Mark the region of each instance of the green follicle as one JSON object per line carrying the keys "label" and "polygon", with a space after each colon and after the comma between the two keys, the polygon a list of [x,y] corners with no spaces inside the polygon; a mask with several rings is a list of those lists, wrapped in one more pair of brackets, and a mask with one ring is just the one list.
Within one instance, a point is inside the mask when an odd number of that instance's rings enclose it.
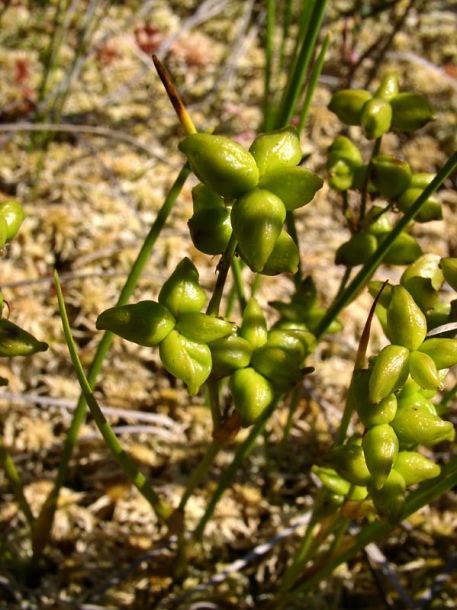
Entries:
{"label": "green follicle", "polygon": [[370,176],[372,183],[381,195],[390,198],[396,198],[410,185],[412,173],[409,164],[405,161],[389,154],[381,154],[374,157],[372,161],[372,172]]}
{"label": "green follicle", "polygon": [[258,167],[261,179],[269,174],[272,174],[279,170],[295,166],[301,161],[302,155],[299,138],[296,129],[292,126],[288,126],[273,132],[259,135],[250,146],[249,151],[253,156]]}
{"label": "green follicle", "polygon": [[409,357],[410,353],[407,348],[399,345],[386,345],[379,353],[375,360],[369,383],[369,399],[374,404],[378,403],[389,395],[399,390],[405,382],[409,373]]}
{"label": "green follicle", "polygon": [[380,424],[374,426],[367,430],[363,438],[363,442],[362,446],[367,466],[371,474],[373,481],[373,485],[375,489],[381,489],[383,486],[391,470],[398,453],[399,447],[399,441],[393,428],[388,424]]}
{"label": "green follicle", "polygon": [[239,369],[232,374],[230,380],[230,387],[232,394],[235,409],[239,415],[242,427],[247,427],[253,424],[274,399],[275,393],[273,386],[265,377],[251,367]]}
{"label": "green follicle", "polygon": [[183,313],[195,312],[199,312],[202,308],[206,301],[206,294],[199,284],[199,275],[197,270],[193,263],[186,256],[177,266],[173,273],[163,285],[158,298],[159,303],[165,307],[176,317]]}
{"label": "green follicle", "polygon": [[401,285],[393,286],[391,299],[387,311],[387,324],[386,333],[387,337],[391,342],[404,347],[412,351],[417,349],[425,339],[427,332],[427,324],[426,317],[405,287]]}
{"label": "green follicle", "polygon": [[34,336],[15,324],[4,318],[0,318],[0,357],[4,357],[27,356],[39,352],[48,350],[48,344],[37,340]]}
{"label": "green follicle", "polygon": [[364,104],[373,97],[370,92],[366,90],[356,89],[348,89],[336,92],[332,97],[328,107],[341,121],[347,125],[360,125]]}
{"label": "green follicle", "polygon": [[365,103],[362,110],[361,119],[361,125],[364,136],[368,139],[377,139],[390,130],[392,119],[392,109],[390,103],[384,99],[380,98],[372,98]]}

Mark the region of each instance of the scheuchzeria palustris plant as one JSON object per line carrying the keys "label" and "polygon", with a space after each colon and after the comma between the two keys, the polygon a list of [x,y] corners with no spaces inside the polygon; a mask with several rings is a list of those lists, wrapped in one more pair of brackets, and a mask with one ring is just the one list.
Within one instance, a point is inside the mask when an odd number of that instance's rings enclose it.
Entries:
{"label": "scheuchzeria palustris plant", "polygon": [[[432,329],[455,320],[455,306],[440,300],[444,280],[457,289],[457,260],[424,253],[410,233],[402,232],[384,256],[384,263],[408,265],[398,286],[387,286],[380,295],[381,282],[370,282],[370,290],[379,300],[376,309],[390,344],[370,359],[366,369],[362,358],[356,365],[347,398],[346,416],[357,413],[361,429],[349,439],[342,438],[314,470],[323,483],[334,510],[348,502],[358,504],[358,514],[375,513],[393,523],[401,520],[407,487],[437,476],[441,468],[418,450],[419,446],[454,440],[455,431],[431,399],[442,389],[448,368],[457,364],[457,340],[451,337],[427,337]],[[199,273],[190,259],[184,258],[160,290],[157,301],[145,301],[106,310],[97,319],[97,328],[109,330],[143,346],[158,347],[164,368],[186,384],[190,394],[196,394],[207,380],[228,380],[233,406],[216,419],[222,427],[229,420],[231,430],[252,425],[271,403],[297,386],[308,371],[305,362],[316,346],[314,332],[326,313],[319,306],[312,277],[299,281],[289,303],[272,302],[281,317],[270,329],[255,297],[247,301],[240,326],[220,315],[218,302],[202,312],[208,297],[199,283]],[[287,214],[309,203],[324,183],[320,177],[300,165],[302,158],[299,136],[291,125],[257,137],[248,150],[227,137],[187,129],[188,135],[178,144],[200,184],[192,190],[193,214],[188,223],[191,239],[198,250],[209,255],[221,255],[227,266],[237,256],[254,272],[262,275],[295,274],[299,267],[299,247],[284,226]],[[393,229],[390,215],[406,213],[435,176],[428,174],[413,174],[406,161],[380,151],[381,136],[391,130],[412,132],[434,119],[433,109],[422,96],[399,92],[397,75],[389,74],[374,94],[364,90],[346,90],[335,93],[328,107],[347,125],[358,125],[367,139],[374,140],[373,154],[367,162],[351,139],[339,135],[329,149],[327,166],[329,186],[342,192],[344,212],[353,236],[336,251],[336,263],[351,267],[366,263]],[[441,218],[441,204],[433,197],[428,199],[416,217],[419,223]],[[347,206],[348,190],[358,191],[361,201],[358,216]],[[341,324],[334,318],[325,330],[338,331]]]}

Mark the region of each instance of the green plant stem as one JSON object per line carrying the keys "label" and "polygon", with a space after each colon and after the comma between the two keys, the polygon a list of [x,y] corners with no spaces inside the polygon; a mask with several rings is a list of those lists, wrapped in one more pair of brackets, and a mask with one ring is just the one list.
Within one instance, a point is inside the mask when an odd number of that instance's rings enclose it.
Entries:
{"label": "green plant stem", "polygon": [[323,66],[328,48],[331,40],[331,35],[329,31],[325,37],[313,70],[310,77],[302,107],[297,128],[298,133],[301,134],[304,128],[308,116],[309,110]]}
{"label": "green plant stem", "polygon": [[207,474],[220,450],[223,445],[213,440],[208,447],[204,456],[193,473],[179,504],[178,510],[184,511],[187,502],[201,481]]}
{"label": "green plant stem", "polygon": [[272,116],[271,117],[274,106],[272,98],[271,85],[273,73],[273,57],[275,32],[276,14],[275,6],[276,4],[275,0],[267,0],[266,34],[265,53],[264,87],[263,110],[263,130],[266,132],[270,131]]}
{"label": "green plant stem", "polygon": [[[291,237],[296,245],[298,250],[300,250],[299,240],[298,235],[296,228],[295,218],[292,211],[288,211],[286,217],[286,223],[288,232]],[[302,280],[302,267],[300,257],[299,259],[298,268],[296,273],[294,275],[294,283],[297,290],[300,285]]]}
{"label": "green plant stem", "polygon": [[[332,574],[340,565],[349,561],[359,552],[369,544],[378,540],[387,538],[394,527],[385,521],[377,521],[364,527],[358,535],[353,538],[354,542],[350,547],[333,556],[318,566],[301,581],[296,584],[289,593],[285,593],[281,601],[285,604],[289,603],[299,594],[306,592]],[[441,475],[435,479],[423,484],[416,490],[411,492],[407,497],[403,516],[404,520],[457,485],[457,457],[453,457],[448,464],[443,467]]]}
{"label": "green plant stem", "polygon": [[347,287],[335,300],[329,308],[327,312],[318,325],[315,331],[316,340],[319,341],[325,333],[329,326],[337,317],[342,310],[351,302],[377,269],[386,254],[396,239],[415,217],[418,213],[423,205],[434,193],[457,166],[457,152],[454,152],[433,180],[424,190],[413,205],[384,240],[378,250],[374,253]]}
{"label": "green plant stem", "polygon": [[300,385],[296,385],[290,394],[289,407],[288,412],[288,416],[281,441],[278,448],[278,461],[281,462],[286,452],[287,446],[289,440],[290,434],[293,424],[295,414],[298,407],[300,396]]}
{"label": "green plant stem", "polygon": [[69,321],[66,311],[62,292],[56,271],[54,274],[56,290],[61,318],[65,337],[74,368],[85,399],[96,424],[107,446],[130,481],[150,504],[155,513],[160,520],[165,521],[172,515],[173,509],[162,500],[150,485],[145,477],[137,468],[119,441],[106,419],[93,394],[92,389],[81,365],[71,333]]}
{"label": "green plant stem", "polygon": [[252,427],[247,437],[239,446],[229,467],[225,470],[220,479],[217,488],[213,493],[210,501],[203,516],[194,532],[193,537],[201,540],[206,526],[224,492],[228,487],[244,461],[253,450],[256,440],[263,432],[270,417],[276,408],[281,399],[281,395],[272,401]]}
{"label": "green plant stem", "polygon": [[[288,81],[278,114],[276,128],[284,127],[289,124],[296,110],[296,106],[315,46],[326,7],[327,0],[319,0],[315,2],[311,13],[305,9],[303,19],[304,23],[303,31],[300,32],[300,36],[303,36],[300,50],[296,55],[290,79]],[[305,8],[306,3],[302,4]]]}
{"label": "green plant stem", "polygon": [[29,504],[25,496],[24,491],[23,483],[9,452],[4,445],[3,440],[0,435],[0,464],[3,469],[12,489],[18,503],[18,505],[23,514],[30,529],[33,530],[35,519],[33,515]]}
{"label": "green plant stem", "polygon": [[234,288],[237,295],[240,309],[241,313],[245,308],[247,303],[245,293],[241,270],[240,260],[234,256],[232,259],[231,266],[232,274],[234,282]]}
{"label": "green plant stem", "polygon": [[360,212],[357,224],[357,229],[360,230],[361,225],[365,217],[368,195],[368,189],[370,176],[372,172],[373,164],[373,159],[379,152],[381,145],[382,137],[378,137],[374,142],[364,182],[362,192],[361,201]]}
{"label": "green plant stem", "polygon": [[217,429],[220,426],[222,417],[221,412],[219,398],[219,382],[217,379],[210,375],[206,383],[207,388],[209,397],[212,419],[213,427],[213,431]]}
{"label": "green plant stem", "polygon": [[225,252],[218,265],[218,274],[215,289],[207,308],[207,315],[218,316],[219,314],[220,305],[227,277],[237,245],[237,241],[232,232],[232,234]]}
{"label": "green plant stem", "polygon": [[[37,520],[41,525],[35,529],[34,553],[41,553],[48,542],[60,491],[66,480],[70,461],[77,439],[79,430],[85,418],[87,405],[84,395],[81,394],[65,439],[54,484],[41,510]],[[126,304],[134,292],[141,274],[149,259],[153,248],[159,236],[183,186],[190,173],[190,169],[187,163],[181,169],[164,202],[150,230],[134,263],[117,302],[118,306]],[[93,388],[114,337],[113,333],[106,331],[103,336],[98,346],[87,375],[88,384]]]}

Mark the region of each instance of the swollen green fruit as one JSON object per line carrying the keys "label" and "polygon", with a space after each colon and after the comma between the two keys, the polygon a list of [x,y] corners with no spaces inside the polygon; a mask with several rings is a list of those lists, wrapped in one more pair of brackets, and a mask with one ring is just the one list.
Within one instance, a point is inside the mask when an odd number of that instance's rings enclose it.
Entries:
{"label": "swollen green fruit", "polygon": [[390,99],[390,103],[392,107],[392,128],[396,130],[408,132],[415,131],[421,128],[429,122],[435,120],[436,116],[430,103],[423,97],[419,95],[411,93],[399,93]]}
{"label": "swollen green fruit", "polygon": [[380,517],[384,518],[393,525],[399,522],[403,513],[405,504],[405,498],[406,484],[402,475],[393,468],[381,489],[372,489],[370,494],[374,505]]}
{"label": "swollen green fruit", "polygon": [[202,343],[209,343],[235,333],[237,329],[236,324],[223,319],[199,312],[190,312],[181,314],[177,320],[175,328],[183,335],[189,339]]}
{"label": "swollen green fruit", "polygon": [[351,236],[351,238],[337,249],[335,257],[335,263],[351,267],[363,264],[368,261],[371,256],[376,252],[378,245],[376,237],[370,233],[364,232],[358,232]]}
{"label": "swollen green fruit", "polygon": [[333,95],[328,106],[329,110],[335,113],[340,120],[347,125],[360,125],[364,105],[372,97],[370,92],[366,90],[354,89],[349,89],[345,90],[340,90]]}
{"label": "swollen green fruit", "polygon": [[[415,220],[420,223],[424,223],[436,220],[441,220],[443,217],[441,204],[435,197],[430,197],[422,206],[415,217]],[[424,189],[415,187],[408,187],[400,196],[398,199],[397,204],[400,210],[404,213],[408,212],[422,193]]]}
{"label": "swollen green fruit", "polygon": [[208,345],[210,349],[212,357],[212,374],[217,378],[222,378],[231,375],[235,370],[247,367],[250,363],[253,349],[250,343],[242,337],[234,335],[230,335],[226,337],[212,342]]}
{"label": "swollen green fruit", "polygon": [[387,311],[387,326],[386,333],[387,337],[391,342],[404,347],[410,350],[416,350],[425,339],[427,332],[427,322],[425,316],[416,303],[408,291],[401,285],[393,286],[391,299]]}
{"label": "swollen green fruit", "polygon": [[199,284],[199,274],[194,264],[186,256],[177,266],[175,270],[161,288],[158,298],[159,303],[165,307],[176,317],[184,313],[193,312],[199,312],[206,301],[206,294]]}
{"label": "swollen green fruit", "polygon": [[396,198],[409,186],[412,174],[410,166],[407,162],[389,154],[379,154],[372,159],[373,169],[370,177],[375,188],[384,196],[390,198]]}
{"label": "swollen green fruit", "polygon": [[302,157],[300,142],[296,129],[292,126],[288,126],[270,133],[259,135],[250,146],[249,151],[254,158],[258,168],[261,177],[281,169],[298,165]]}
{"label": "swollen green fruit", "polygon": [[254,272],[261,272],[273,250],[281,232],[286,215],[286,210],[282,201],[275,195],[268,190],[256,188],[235,201],[231,213],[231,221],[234,234],[238,242],[238,247],[243,258]]}
{"label": "swollen green fruit", "polygon": [[8,320],[4,318],[0,318],[0,357],[27,356],[39,352],[48,350],[47,343],[37,340],[34,336]]}
{"label": "swollen green fruit", "polygon": [[378,490],[382,488],[391,470],[398,453],[399,447],[398,439],[393,428],[388,424],[381,424],[374,426],[367,430],[363,438],[362,446],[367,466],[372,476],[374,488]]}
{"label": "swollen green fruit", "polygon": [[325,457],[325,462],[332,466],[338,474],[353,485],[367,485],[371,479],[370,472],[367,465],[362,447],[356,443],[350,442],[348,444],[336,447],[330,450]]}
{"label": "swollen green fruit", "polygon": [[388,345],[381,350],[376,358],[369,382],[369,398],[371,402],[375,404],[379,402],[402,387],[408,377],[409,371],[409,350],[405,347],[398,345]]}
{"label": "swollen green fruit", "polygon": [[[387,264],[398,265],[406,265],[414,262],[422,254],[422,250],[414,237],[404,232],[401,232],[396,239],[384,257],[383,262]],[[380,236],[379,240],[381,245],[384,236]]]}
{"label": "swollen green fruit", "polygon": [[254,423],[271,403],[275,395],[272,384],[262,375],[256,371],[251,367],[235,370],[230,379],[230,385],[235,409],[240,417],[242,426],[247,427]]}
{"label": "swollen green fruit", "polygon": [[96,328],[99,330],[108,330],[127,340],[143,346],[151,347],[156,346],[162,341],[175,326],[175,318],[167,308],[154,301],[142,301],[135,304],[130,304],[114,307],[104,311],[97,317]]}
{"label": "swollen green fruit", "polygon": [[255,297],[252,297],[248,302],[244,310],[242,324],[241,322],[240,334],[244,339],[248,341],[252,348],[255,349],[265,344],[268,337],[267,323],[263,311]]}
{"label": "swollen green fruit", "polygon": [[259,171],[252,155],[239,144],[227,137],[205,133],[195,133],[187,136],[178,144],[178,148],[186,155],[192,170],[201,182],[209,187],[216,193],[223,197],[231,199],[239,196],[258,185]]}
{"label": "swollen green fruit", "polygon": [[444,277],[450,286],[457,292],[457,258],[451,257],[441,258],[440,266],[443,272]]}
{"label": "swollen green fruit", "polygon": [[226,249],[232,233],[230,218],[230,211],[225,207],[215,207],[210,209],[202,209],[194,213],[188,222],[189,231],[194,246],[200,251],[206,254],[215,255],[224,253]]}
{"label": "swollen green fruit", "polygon": [[5,220],[7,228],[6,237],[6,241],[8,241],[15,237],[25,217],[25,214],[22,206],[20,202],[16,200],[8,200],[0,204],[0,214]]}
{"label": "swollen green fruit", "polygon": [[431,460],[419,453],[414,451],[400,451],[397,456],[396,460],[394,464],[394,469],[402,475],[407,486],[413,485],[421,482],[425,480],[437,477],[441,473],[441,468]]}
{"label": "swollen green fruit", "polygon": [[382,98],[388,101],[398,94],[399,90],[399,77],[398,73],[388,73],[382,80],[379,86],[374,95],[378,98]]}
{"label": "swollen green fruit", "polygon": [[435,415],[424,408],[414,404],[406,405],[398,409],[395,417],[391,424],[395,431],[401,445],[405,447],[417,444],[432,445],[446,440],[453,441],[455,437],[455,431],[452,422],[442,420],[439,416]]}
{"label": "swollen green fruit", "polygon": [[300,257],[298,248],[291,236],[283,229],[282,230],[276,242],[272,252],[265,263],[261,273],[264,275],[278,275],[284,273],[288,273],[295,274],[298,269]]}
{"label": "swollen green fruit", "polygon": [[384,134],[389,131],[392,120],[392,109],[390,103],[384,99],[380,98],[372,98],[365,103],[362,110],[361,119],[361,125],[364,136],[368,139],[375,139],[379,138]]}
{"label": "swollen green fruit", "polygon": [[269,172],[260,179],[259,186],[260,188],[269,190],[282,200],[287,211],[289,211],[299,208],[310,202],[313,198],[318,190],[323,186],[323,180],[313,172],[303,167],[285,167],[273,172]]}

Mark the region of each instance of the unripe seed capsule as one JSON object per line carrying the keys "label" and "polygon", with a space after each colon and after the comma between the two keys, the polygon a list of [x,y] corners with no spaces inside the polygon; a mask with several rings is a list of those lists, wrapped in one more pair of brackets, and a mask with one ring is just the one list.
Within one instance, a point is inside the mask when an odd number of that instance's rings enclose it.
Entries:
{"label": "unripe seed capsule", "polygon": [[390,524],[394,525],[400,521],[404,510],[406,485],[405,481],[401,474],[393,468],[381,489],[372,489],[370,494],[374,505],[379,516],[386,519]]}
{"label": "unripe seed capsule", "polygon": [[[416,215],[415,220],[420,223],[424,223],[436,220],[442,220],[443,216],[441,203],[434,197],[430,197],[422,206]],[[404,213],[407,213],[422,193],[423,189],[410,186],[401,194],[397,201],[398,208]]]}
{"label": "unripe seed capsule", "polygon": [[186,256],[177,266],[175,270],[161,288],[158,298],[159,303],[165,307],[176,317],[184,313],[200,311],[206,301],[206,294],[199,284],[199,274],[194,264]]}
{"label": "unripe seed capsule", "polygon": [[395,431],[401,446],[406,447],[417,444],[432,445],[447,440],[452,442],[455,437],[455,431],[452,423],[447,421],[442,420],[439,416],[435,415],[424,409],[413,404],[398,409],[395,417],[391,424]]}
{"label": "unripe seed capsule", "polygon": [[371,479],[370,471],[368,470],[363,449],[359,444],[351,443],[336,447],[330,450],[325,457],[325,462],[335,469],[338,474],[353,485],[367,485]]}
{"label": "unripe seed capsule", "polygon": [[416,350],[411,352],[409,362],[409,372],[414,381],[422,388],[428,390],[441,391],[443,387],[437,368],[432,358],[428,355],[418,350]]}
{"label": "unripe seed capsule", "polygon": [[418,452],[412,451],[400,451],[397,457],[393,468],[402,475],[405,481],[406,486],[414,485],[423,481],[437,477],[441,473],[441,468],[434,462]]}
{"label": "unripe seed capsule", "polygon": [[303,372],[293,355],[276,346],[269,345],[268,342],[264,345],[256,349],[253,353],[251,361],[251,366],[269,380],[277,393],[284,393],[290,391],[303,377]]}
{"label": "unripe seed capsule", "polygon": [[189,339],[195,341],[202,343],[209,343],[235,333],[237,329],[237,325],[221,318],[198,312],[189,312],[181,314],[177,320],[175,328],[183,335]]}
{"label": "unripe seed capsule", "polygon": [[387,323],[386,334],[388,339],[393,343],[405,347],[409,350],[416,350],[425,339],[427,332],[427,322],[425,316],[416,303],[408,291],[401,284],[393,287],[391,300],[387,309]]}
{"label": "unripe seed capsule", "polygon": [[338,248],[335,255],[335,264],[342,264],[349,267],[355,266],[366,263],[377,249],[378,245],[376,237],[369,233],[361,231],[352,235],[350,239]]}
{"label": "unripe seed capsule", "polygon": [[231,199],[239,196],[256,186],[259,179],[259,171],[252,155],[238,143],[226,137],[204,133],[195,133],[187,136],[178,144],[178,148],[187,156],[192,170],[199,180],[221,196]]}
{"label": "unripe seed capsule", "polygon": [[365,218],[363,225],[366,232],[376,236],[381,236],[390,233],[393,227],[388,215],[383,207],[373,206]]}
{"label": "unripe seed capsule", "polygon": [[9,200],[0,204],[0,214],[4,219],[7,225],[6,242],[14,238],[18,232],[21,225],[25,217],[24,209],[19,201],[15,200]]}
{"label": "unripe seed capsule", "polygon": [[375,139],[379,138],[384,134],[389,131],[392,120],[392,109],[389,102],[381,98],[372,98],[365,103],[362,110],[361,119],[361,125],[364,136],[368,139]]}
{"label": "unripe seed capsule", "polygon": [[209,255],[215,255],[224,253],[226,249],[232,233],[230,218],[230,210],[224,207],[216,207],[209,209],[202,209],[194,213],[188,222],[189,231],[193,244],[199,251]]}
{"label": "unripe seed capsule", "polygon": [[392,107],[392,128],[396,130],[408,132],[415,131],[421,128],[429,122],[435,120],[436,118],[433,108],[425,98],[419,95],[411,93],[399,93],[389,100]]}
{"label": "unripe seed capsule", "polygon": [[249,342],[240,336],[233,335],[211,342],[209,345],[212,357],[212,375],[218,378],[222,378],[230,375],[236,370],[249,366],[253,350]]}
{"label": "unripe seed capsule", "polygon": [[397,345],[388,345],[381,350],[376,358],[369,383],[369,397],[371,402],[375,404],[379,402],[402,387],[408,377],[409,369],[409,350],[403,346]]}
{"label": "unripe seed capsule", "polygon": [[240,417],[242,426],[247,427],[254,423],[273,400],[275,395],[272,384],[262,375],[256,371],[251,366],[246,368],[239,369],[233,373],[230,379],[230,386],[232,394],[234,406]]}
{"label": "unripe seed capsule", "polygon": [[405,161],[389,154],[380,154],[373,158],[372,162],[373,166],[371,177],[372,182],[376,189],[384,196],[390,198],[396,198],[409,186],[412,174],[409,164]]}
{"label": "unripe seed capsule", "polygon": [[142,301],[135,304],[130,304],[114,307],[104,311],[97,317],[96,328],[99,330],[108,330],[127,340],[143,346],[150,347],[157,346],[168,334],[175,326],[176,321],[174,317],[167,308],[154,301]]}
{"label": "unripe seed capsule", "polygon": [[225,208],[224,199],[207,186],[201,183],[192,188],[193,213],[194,213],[204,210],[216,208]]}
{"label": "unripe seed capsule", "polygon": [[418,350],[426,354],[432,358],[438,370],[449,368],[457,364],[457,339],[447,338],[430,338],[422,343]]}
{"label": "unripe seed capsule", "polygon": [[440,257],[431,253],[427,253],[418,258],[415,262],[408,266],[402,275],[400,282],[408,291],[423,312],[426,313],[437,304],[439,297],[439,291],[444,281],[443,273],[439,267]]}
{"label": "unripe seed capsule", "polygon": [[382,80],[379,86],[374,95],[377,97],[382,98],[388,101],[398,94],[399,90],[399,78],[398,73],[388,73]]}
{"label": "unripe seed capsule", "polygon": [[160,344],[159,349],[161,360],[165,368],[173,375],[184,382],[187,386],[189,394],[194,395],[198,393],[200,387],[206,380],[211,372],[212,365],[211,352],[207,345],[190,340],[183,336],[176,330],[172,330]]}
{"label": "unripe seed capsule", "polygon": [[288,126],[273,132],[259,135],[250,146],[249,151],[254,158],[258,168],[260,176],[264,176],[269,173],[283,168],[296,166],[302,160],[302,153],[300,145],[300,141],[296,129],[292,126]]}
{"label": "unripe seed capsule", "polygon": [[[387,264],[398,265],[406,265],[412,263],[423,253],[421,248],[413,236],[403,232],[396,239],[384,257],[383,262]],[[379,240],[381,246],[384,237],[380,237]]]}
{"label": "unripe seed capsule", "polygon": [[263,311],[255,297],[252,297],[248,302],[244,310],[240,331],[240,335],[249,342],[252,348],[255,349],[265,344],[268,337],[267,323]]}
{"label": "unripe seed capsule", "polygon": [[451,257],[446,257],[441,259],[440,266],[443,272],[444,277],[450,286],[457,292],[457,258]]}
{"label": "unripe seed capsule", "polygon": [[291,236],[283,229],[282,230],[276,242],[272,252],[265,263],[261,272],[264,275],[274,276],[283,273],[289,273],[294,274],[297,272],[300,258],[298,247]]}
{"label": "unripe seed capsule", "polygon": [[0,215],[0,248],[3,248],[7,240],[8,234],[8,226],[4,217]]}
{"label": "unripe seed capsule", "polygon": [[391,470],[398,453],[399,447],[398,439],[394,430],[389,424],[381,424],[374,426],[367,430],[363,438],[362,446],[367,466],[371,474],[373,481],[373,485],[375,489],[381,489],[383,486]]}
{"label": "unripe seed capsule", "polygon": [[48,344],[38,340],[32,335],[15,324],[4,318],[0,318],[0,357],[4,357],[27,356],[39,352],[48,350]]}
{"label": "unripe seed capsule", "polygon": [[354,89],[348,89],[346,90],[340,90],[333,95],[328,106],[329,110],[336,114],[341,121],[347,125],[360,125],[363,108],[365,103],[372,97],[370,92],[366,90]]}
{"label": "unripe seed capsule", "polygon": [[255,188],[235,201],[231,211],[231,221],[234,234],[238,242],[238,248],[251,269],[256,272],[261,272],[265,264],[272,252],[281,232],[286,215],[286,211],[283,202],[275,195],[268,190]]}
{"label": "unripe seed capsule", "polygon": [[348,493],[351,487],[351,483],[343,478],[332,468],[313,465],[312,472],[320,479],[325,488],[334,493],[344,496]]}
{"label": "unripe seed capsule", "polygon": [[288,211],[294,210],[303,206],[310,202],[323,184],[323,180],[313,172],[303,167],[285,167],[273,172],[269,172],[260,179],[259,188],[266,189],[270,191],[280,198]]}

